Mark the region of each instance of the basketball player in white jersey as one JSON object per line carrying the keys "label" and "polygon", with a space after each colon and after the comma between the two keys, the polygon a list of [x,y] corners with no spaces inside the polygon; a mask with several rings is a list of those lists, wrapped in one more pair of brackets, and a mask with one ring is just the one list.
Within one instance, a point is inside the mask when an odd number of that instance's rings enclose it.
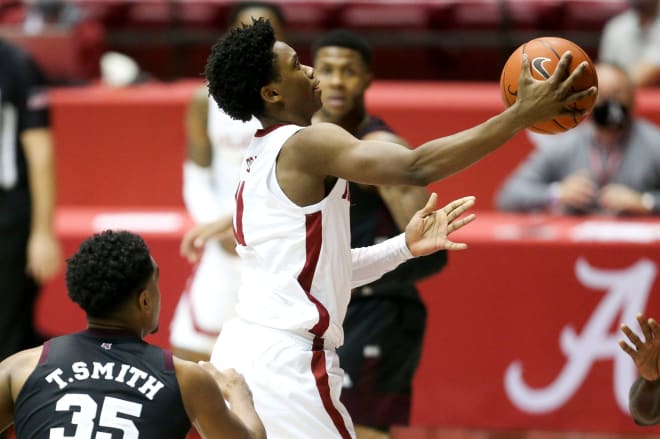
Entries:
{"label": "basketball player in white jersey", "polygon": [[404,233],[372,247],[350,249],[348,179],[371,185],[387,184],[426,185],[460,170],[499,147],[519,131],[539,121],[567,113],[571,102],[595,93],[595,88],[573,93],[571,86],[587,66],[583,64],[568,76],[569,54],[564,54],[553,76],[545,82],[532,79],[528,60],[524,60],[517,103],[479,126],[445,138],[435,139],[415,149],[380,141],[360,141],[338,125],[323,123],[311,125],[311,118],[321,106],[319,83],[312,68],[300,64],[294,49],[276,39],[268,21],[258,20],[251,25],[234,30],[214,46],[205,69],[211,95],[231,117],[245,121],[256,115],[263,125],[247,151],[241,167],[234,219],[234,230],[243,270],[236,317],[225,324],[210,359],[218,368],[233,367],[245,376],[270,439],[354,439],[353,423],[339,399],[343,377],[334,349],[343,343],[342,325],[351,288],[372,281],[407,259],[443,249],[453,250],[467,247],[450,241],[448,235],[471,221],[474,216],[459,217],[475,202],[473,197],[462,198],[439,210],[435,210],[437,196],[432,195],[425,208],[415,214]]}
{"label": "basketball player in white jersey", "polygon": [[[180,297],[170,328],[170,342],[176,355],[192,361],[208,360],[223,323],[233,316],[240,282],[240,261],[235,251],[235,244],[231,224],[234,207],[234,198],[242,156],[258,128],[262,128],[260,122],[254,117],[246,122],[234,120],[219,109],[213,98],[208,96],[207,86],[202,86],[195,93],[186,114],[186,128],[188,141],[187,156],[184,166],[183,196],[187,210],[197,224],[187,236],[193,236],[213,234],[216,239],[205,240],[201,257],[198,261],[193,257],[190,262],[197,263]],[[283,35],[284,19],[282,13],[277,5],[261,2],[240,2],[235,5],[230,13],[229,28],[234,28],[243,23],[251,23],[251,17],[264,17],[274,24],[278,38]],[[181,247],[194,246],[196,241],[185,237]]]}

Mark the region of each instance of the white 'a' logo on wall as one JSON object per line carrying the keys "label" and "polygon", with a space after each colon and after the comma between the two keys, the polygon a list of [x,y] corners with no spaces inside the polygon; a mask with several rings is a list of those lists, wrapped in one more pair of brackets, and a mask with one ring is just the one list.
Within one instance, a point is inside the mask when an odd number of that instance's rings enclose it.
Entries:
{"label": "white 'a' logo on wall", "polygon": [[[614,394],[619,407],[623,412],[628,413],[628,392],[636,376],[634,363],[618,345],[618,340],[622,339],[622,335],[609,333],[612,326],[619,328],[621,323],[630,324],[635,321],[636,313],[644,311],[656,274],[656,265],[648,259],[642,259],[628,268],[613,270],[605,270],[592,267],[581,257],[576,263],[576,277],[586,287],[598,290],[605,290],[605,295],[592,314],[581,334],[577,334],[572,325],[566,325],[560,333],[560,349],[566,358],[566,363],[554,381],[546,387],[534,389],[529,387],[523,380],[523,366],[518,359],[510,364],[505,373],[504,380],[505,390],[512,403],[520,410],[528,413],[541,414],[550,412],[559,408],[577,392],[596,360],[609,359],[614,360]],[[614,325],[616,317],[620,315],[621,321]]]}

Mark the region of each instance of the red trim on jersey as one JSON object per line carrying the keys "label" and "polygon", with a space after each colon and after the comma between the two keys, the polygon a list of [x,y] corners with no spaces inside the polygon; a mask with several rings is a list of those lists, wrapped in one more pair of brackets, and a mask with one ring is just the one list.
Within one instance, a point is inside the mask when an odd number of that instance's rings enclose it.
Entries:
{"label": "red trim on jersey", "polygon": [[324,342],[322,336],[329,326],[329,314],[327,310],[319,300],[311,294],[311,287],[315,271],[317,267],[322,243],[322,215],[321,211],[306,215],[306,260],[298,279],[299,283],[304,290],[308,298],[316,307],[319,313],[319,321],[309,332],[315,335],[312,347],[312,361],[311,366],[315,379],[316,385],[324,407],[329,415],[338,431],[343,439],[352,439],[341,414],[334,405],[332,401],[325,362]]}
{"label": "red trim on jersey", "polygon": [[171,371],[175,370],[174,365],[173,355],[171,351],[164,349],[162,349],[164,364],[165,370]]}
{"label": "red trim on jersey", "polygon": [[314,350],[312,360],[312,370],[315,377],[316,383],[323,405],[341,436],[342,439],[351,439],[351,436],[347,428],[342,415],[341,414],[334,405],[331,396],[326,367],[326,360],[325,351],[321,349],[322,350]]}
{"label": "red trim on jersey", "polygon": [[238,186],[236,196],[236,211],[234,225],[234,235],[238,244],[244,246],[246,246],[245,238],[243,232],[243,224],[242,226],[244,205],[243,196],[243,191],[245,182],[241,181]]}
{"label": "red trim on jersey", "polygon": [[317,308],[319,315],[319,321],[309,332],[320,338],[325,332],[329,326],[329,314],[327,310],[319,300],[311,294],[311,288],[314,274],[318,263],[322,242],[322,214],[321,211],[306,215],[306,259],[302,270],[298,277],[298,281],[305,292],[308,298]]}
{"label": "red trim on jersey", "polygon": [[269,128],[262,129],[258,129],[255,133],[255,137],[262,137],[283,126],[290,125],[287,123],[278,123],[280,124],[275,124],[268,127]]}
{"label": "red trim on jersey", "polygon": [[46,362],[51,345],[51,341],[47,339],[47,341],[43,343],[42,350],[39,360],[38,364],[41,365],[45,363]]}

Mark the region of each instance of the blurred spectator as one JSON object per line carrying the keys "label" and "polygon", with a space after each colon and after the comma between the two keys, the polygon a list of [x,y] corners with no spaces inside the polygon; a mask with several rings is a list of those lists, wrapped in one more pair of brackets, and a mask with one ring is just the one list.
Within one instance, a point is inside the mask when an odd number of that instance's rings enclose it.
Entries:
{"label": "blurred spectator", "polygon": [[39,284],[49,279],[58,272],[61,261],[60,249],[53,226],[53,215],[55,200],[55,172],[53,147],[49,122],[48,99],[43,75],[26,53],[4,41],[0,40],[0,157],[0,284],[2,288],[2,305],[0,309],[0,360],[21,349],[39,344],[39,340],[33,324],[33,310]]}
{"label": "blurred spectator", "polygon": [[82,18],[82,12],[76,5],[64,0],[24,0],[26,9],[23,27],[24,31],[29,34],[35,34],[40,33],[48,26],[53,26],[64,29],[72,29]]}
{"label": "blurred spectator", "polygon": [[642,215],[660,213],[660,129],[649,122],[633,116],[635,87],[622,67],[612,64],[601,63],[596,66],[599,79],[599,95],[591,117],[570,131],[556,135],[537,135],[530,138],[537,143],[537,149],[526,162],[521,165],[505,184],[497,196],[496,203],[499,209],[525,212],[547,210],[565,214],[600,213]]}
{"label": "blurred spectator", "polygon": [[[189,360],[208,360],[223,323],[234,315],[240,279],[240,260],[236,254],[232,223],[235,200],[234,196],[244,153],[261,123],[255,118],[246,123],[232,119],[219,109],[215,101],[209,97],[207,86],[202,86],[196,92],[189,106],[186,120],[187,140],[187,158],[184,164],[183,195],[187,210],[198,225],[186,234],[182,243],[182,253],[190,255],[191,262],[196,262],[201,252],[201,258],[189,281],[187,290],[182,293],[172,322],[170,342],[176,355]],[[243,23],[251,23],[253,18],[263,17],[271,21],[278,39],[283,39],[284,18],[278,5],[252,1],[237,3],[230,13],[229,29],[234,28]]]}
{"label": "blurred spectator", "polygon": [[638,86],[657,85],[660,81],[660,17],[658,17],[658,0],[629,0],[630,9],[612,18],[606,23],[602,34],[599,51],[599,61],[618,64],[626,68],[634,84]]}
{"label": "blurred spectator", "polygon": [[143,83],[153,79],[148,73],[142,70],[135,60],[127,55],[112,51],[103,53],[100,60],[101,83],[111,87],[123,87]]}

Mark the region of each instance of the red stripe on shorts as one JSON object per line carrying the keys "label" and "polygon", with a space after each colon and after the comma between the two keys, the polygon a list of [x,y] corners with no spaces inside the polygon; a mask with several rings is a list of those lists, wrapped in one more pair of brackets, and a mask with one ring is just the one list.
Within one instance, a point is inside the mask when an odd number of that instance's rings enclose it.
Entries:
{"label": "red stripe on shorts", "polygon": [[328,311],[318,299],[311,294],[311,287],[315,271],[317,267],[322,244],[322,214],[321,211],[306,215],[306,259],[302,271],[298,277],[298,281],[309,299],[316,307],[319,313],[319,321],[309,332],[315,335],[312,350],[312,369],[318,391],[325,409],[343,439],[352,439],[341,414],[334,405],[331,396],[328,376],[325,363],[326,357],[323,348],[323,335],[329,326],[330,321]]}
{"label": "red stripe on shorts", "polygon": [[326,362],[325,351],[321,349],[322,350],[314,350],[312,360],[312,370],[314,374],[317,386],[323,405],[341,436],[342,439],[351,439],[351,436],[345,424],[343,417],[334,405],[331,396],[325,361]]}

